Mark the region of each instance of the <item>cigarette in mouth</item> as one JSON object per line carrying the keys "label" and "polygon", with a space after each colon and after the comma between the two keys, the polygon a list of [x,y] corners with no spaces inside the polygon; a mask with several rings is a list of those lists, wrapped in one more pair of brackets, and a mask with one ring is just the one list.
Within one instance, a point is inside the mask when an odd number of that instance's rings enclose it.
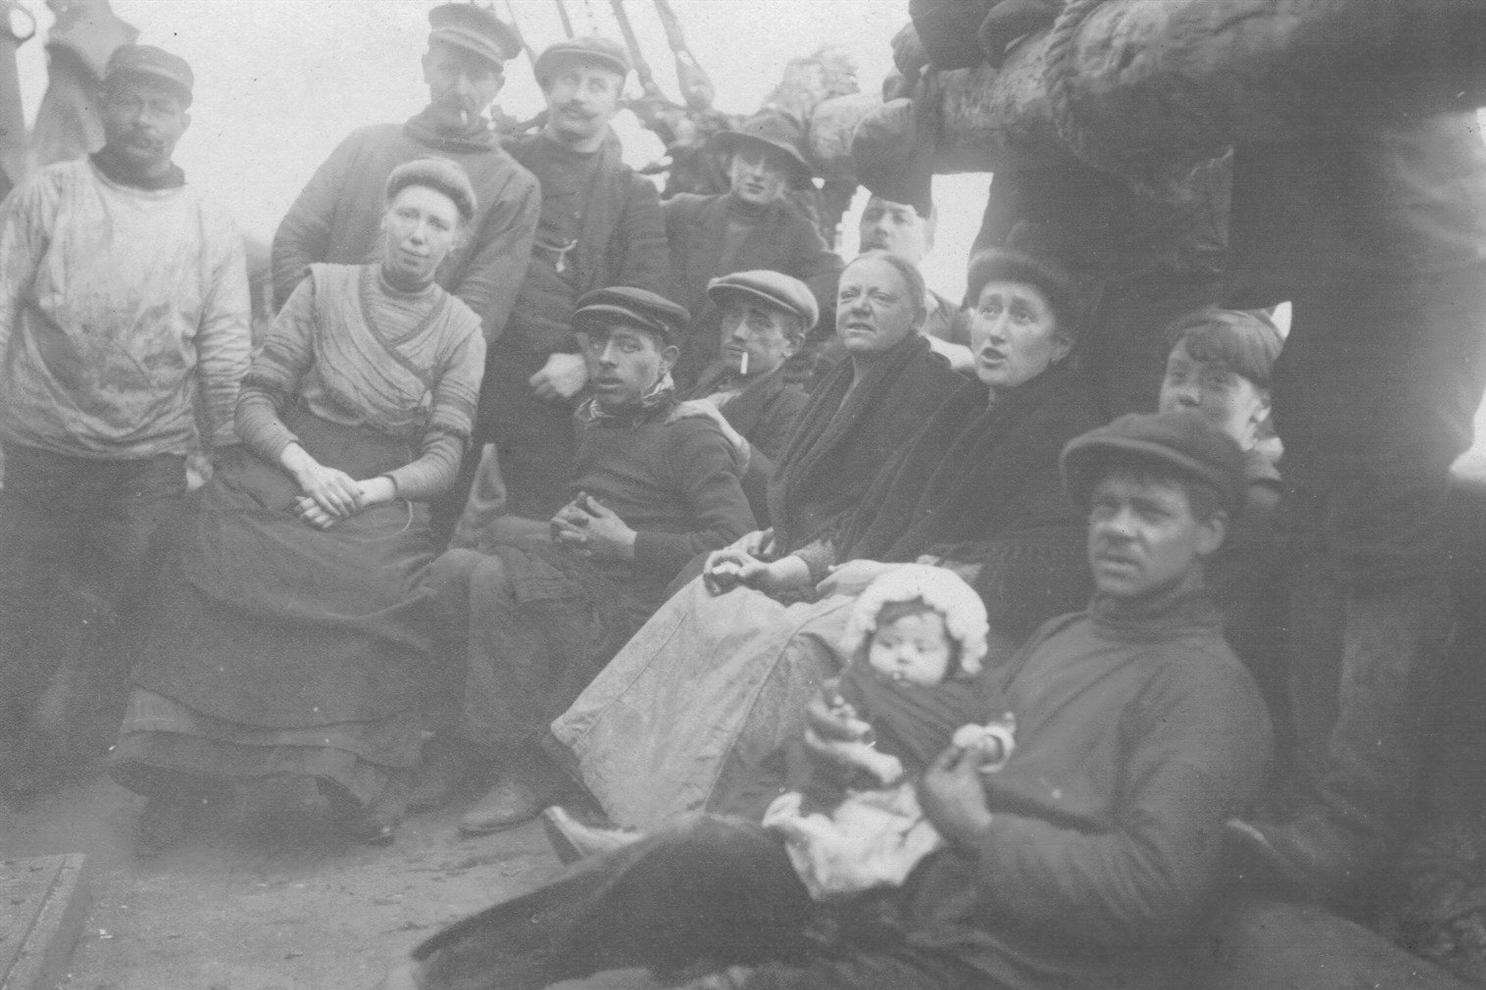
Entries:
{"label": "cigarette in mouth", "polygon": [[740,375],[745,375],[748,373],[749,353],[745,351],[740,358],[739,371]]}

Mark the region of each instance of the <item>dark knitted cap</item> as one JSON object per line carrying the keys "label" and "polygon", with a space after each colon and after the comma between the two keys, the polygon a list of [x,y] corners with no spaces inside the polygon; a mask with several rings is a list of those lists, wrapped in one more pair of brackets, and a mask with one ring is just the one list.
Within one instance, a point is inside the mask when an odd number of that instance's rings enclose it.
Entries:
{"label": "dark knitted cap", "polygon": [[1003,248],[987,248],[976,253],[969,261],[965,305],[973,308],[986,285],[993,281],[1017,282],[1035,287],[1043,295],[1056,317],[1059,332],[1072,342],[1078,339],[1083,312],[1082,302],[1075,279],[1057,263],[1019,251]]}
{"label": "dark knitted cap", "polygon": [[727,296],[741,296],[800,317],[807,329],[814,326],[819,317],[819,306],[812,292],[802,281],[773,270],[754,270],[734,273],[712,279],[708,284],[707,293],[712,300],[722,306]]}
{"label": "dark knitted cap", "polygon": [[678,344],[691,315],[684,307],[651,291],[627,286],[618,286],[591,291],[580,297],[573,319],[573,329],[578,332],[591,334],[607,332],[616,324],[621,323],[659,335],[667,344]]}
{"label": "dark knitted cap", "polygon": [[1192,360],[1204,363],[1215,363],[1263,388],[1270,387],[1273,369],[1284,342],[1276,326],[1264,315],[1249,311],[1206,307],[1178,317],[1167,329],[1166,338],[1171,349],[1181,342]]}
{"label": "dark knitted cap", "polygon": [[398,166],[390,174],[385,185],[385,199],[390,202],[402,189],[414,185],[428,187],[447,195],[455,204],[463,221],[467,222],[471,220],[477,208],[476,195],[467,175],[461,166],[452,160],[440,158],[424,158],[410,161]]}
{"label": "dark knitted cap", "polygon": [[808,184],[815,171],[799,149],[803,139],[802,129],[793,119],[778,112],[766,111],[745,120],[735,129],[717,133],[708,140],[709,149],[729,156],[745,145],[761,146],[782,153],[792,172],[792,178],[797,185]]}
{"label": "dark knitted cap", "polygon": [[499,68],[508,60],[515,57],[521,50],[520,40],[514,29],[497,18],[491,9],[467,2],[450,2],[434,7],[428,15],[431,28],[430,41],[442,42],[466,51]]}
{"label": "dark knitted cap", "polygon": [[627,76],[630,70],[630,61],[625,49],[616,42],[603,36],[590,35],[575,38],[554,44],[545,49],[537,58],[534,65],[534,73],[540,87],[544,90],[548,88],[551,78],[564,67],[576,63],[593,65],[616,73],[622,77]]}
{"label": "dark knitted cap", "polygon": [[182,58],[154,46],[133,44],[126,44],[118,47],[109,58],[104,79],[105,85],[111,85],[123,78],[135,77],[161,84],[175,91],[187,106],[191,105],[194,76],[189,64]]}
{"label": "dark knitted cap", "polygon": [[1078,505],[1087,505],[1094,487],[1111,466],[1148,466],[1167,469],[1214,490],[1229,513],[1236,513],[1242,504],[1245,491],[1244,454],[1234,440],[1202,416],[1190,410],[1156,414],[1128,414],[1069,441],[1062,451],[1060,462],[1065,488]]}

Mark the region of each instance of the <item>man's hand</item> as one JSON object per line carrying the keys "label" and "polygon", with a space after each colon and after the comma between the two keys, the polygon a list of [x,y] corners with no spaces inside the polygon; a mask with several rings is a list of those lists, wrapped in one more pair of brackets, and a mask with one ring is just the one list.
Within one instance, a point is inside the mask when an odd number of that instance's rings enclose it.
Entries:
{"label": "man's hand", "polygon": [[706,399],[693,399],[678,403],[669,416],[666,422],[675,422],[687,418],[700,418],[709,420],[717,426],[732,450],[740,472],[746,471],[751,451],[751,447],[747,439],[740,434],[713,403]]}
{"label": "man's hand", "polygon": [[551,520],[552,536],[558,543],[590,558],[633,560],[636,534],[615,512],[585,493],[580,493],[574,501],[560,510]]}
{"label": "man's hand", "polygon": [[582,355],[566,353],[553,353],[548,358],[544,366],[528,379],[528,383],[539,398],[550,401],[568,400],[583,388],[588,379],[586,364]]}
{"label": "man's hand", "polygon": [[938,831],[953,843],[972,848],[989,828],[992,817],[986,800],[980,767],[982,757],[975,751],[949,746],[923,774],[918,785],[919,802],[925,814]]}
{"label": "man's hand", "polygon": [[869,560],[851,560],[832,567],[829,575],[818,584],[818,590],[824,595],[858,595],[876,578],[902,565]]}

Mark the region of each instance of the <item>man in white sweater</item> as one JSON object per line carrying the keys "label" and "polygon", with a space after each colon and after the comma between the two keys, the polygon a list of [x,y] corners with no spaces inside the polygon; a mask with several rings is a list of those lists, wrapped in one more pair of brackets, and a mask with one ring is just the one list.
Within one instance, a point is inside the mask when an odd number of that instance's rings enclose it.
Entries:
{"label": "man in white sweater", "polygon": [[0,205],[0,441],[4,454],[4,490],[0,494],[0,789],[23,792],[58,777],[57,761],[80,754],[81,698],[107,698],[126,674],[131,621],[148,581],[159,533],[187,491],[185,458],[194,448],[232,444],[236,396],[250,357],[248,290],[242,242],[227,216],[188,185],[171,155],[189,120],[193,73],[182,59],[151,46],[126,45],[109,60],[102,109],[106,146],[91,156],[46,167],[31,176]]}

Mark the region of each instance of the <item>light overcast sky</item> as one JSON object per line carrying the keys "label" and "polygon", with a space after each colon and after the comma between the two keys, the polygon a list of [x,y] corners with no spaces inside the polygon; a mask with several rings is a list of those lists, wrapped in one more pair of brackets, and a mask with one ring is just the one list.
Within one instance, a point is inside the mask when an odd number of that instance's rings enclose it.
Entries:
{"label": "light overcast sky", "polygon": [[[140,40],[176,52],[191,62],[197,81],[192,123],[175,156],[190,177],[226,204],[246,230],[266,240],[308,176],[347,132],[365,124],[407,119],[427,102],[419,61],[426,42],[428,0],[113,0],[114,11],[141,31]],[[890,38],[907,19],[907,0],[672,0],[693,53],[715,82],[718,108],[740,114],[754,110],[781,79],[786,61],[832,43],[846,48],[857,60],[862,88],[874,92],[891,66]],[[937,184],[941,234],[924,272],[935,290],[957,300],[963,289],[965,255],[979,223],[988,176],[942,177]],[[661,87],[674,98],[678,97],[671,55],[651,2],[628,0],[625,5]],[[512,9],[529,43],[537,50],[564,37],[554,0],[513,0]],[[523,119],[539,111],[543,102],[524,57],[507,68],[508,82],[498,101],[506,112]],[[620,37],[607,0],[565,0],[576,30]],[[22,83],[32,115],[46,82],[41,37],[21,48]],[[660,154],[660,143],[625,113],[617,124],[630,164],[640,165]],[[51,20],[42,0],[22,0],[44,26]],[[853,215],[840,247],[848,256],[856,247]]]}

